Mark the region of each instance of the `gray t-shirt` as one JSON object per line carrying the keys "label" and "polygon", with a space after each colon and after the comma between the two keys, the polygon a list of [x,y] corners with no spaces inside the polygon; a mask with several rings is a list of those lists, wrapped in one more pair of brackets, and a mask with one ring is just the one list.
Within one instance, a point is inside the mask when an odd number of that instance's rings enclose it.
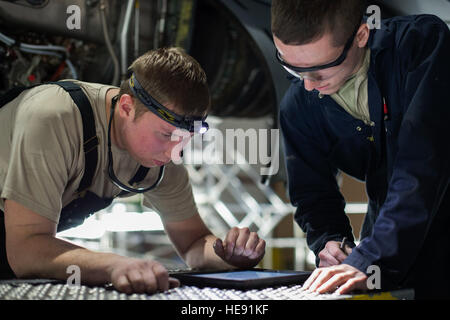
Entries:
{"label": "gray t-shirt", "polygon": [[[58,85],[42,85],[24,92],[18,97],[0,109],[0,209],[4,211],[4,199],[13,200],[58,224],[61,209],[77,197],[76,192],[84,172],[83,132],[81,114],[68,93]],[[143,204],[159,213],[163,221],[179,221],[190,217],[197,213],[187,171],[184,166],[171,163],[166,166],[164,178],[157,188],[145,193]],[[107,135],[108,121],[105,108],[107,91],[115,87],[99,84],[75,81],[80,85],[91,103],[95,119],[97,136],[99,140],[98,151],[98,163],[92,183],[88,190],[101,197],[108,198],[116,196],[122,191],[110,181],[107,171]],[[135,174],[140,164],[133,160],[126,151],[118,149],[113,144],[112,148],[115,175],[122,181],[127,181]],[[139,186],[148,186],[155,182],[160,168],[152,168]]]}

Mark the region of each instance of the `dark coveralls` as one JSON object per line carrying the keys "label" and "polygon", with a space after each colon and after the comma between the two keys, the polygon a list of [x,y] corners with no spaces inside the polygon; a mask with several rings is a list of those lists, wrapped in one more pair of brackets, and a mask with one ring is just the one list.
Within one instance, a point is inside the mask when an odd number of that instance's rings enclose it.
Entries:
{"label": "dark coveralls", "polygon": [[361,242],[343,262],[365,272],[370,265],[379,265],[381,272],[381,290],[389,290],[400,286],[415,289],[416,298],[450,297],[450,192],[449,188],[450,166],[450,33],[447,25],[434,15],[417,15],[384,20],[379,30],[371,30],[368,45],[372,52],[368,74],[368,94],[370,117],[375,124],[371,126],[351,116],[329,96],[319,97],[317,91],[307,92],[300,80],[294,79],[280,106],[280,121],[285,145],[290,199],[297,208],[295,215],[296,222],[306,232],[308,245],[317,256],[329,240],[340,241],[345,236],[353,241],[352,229],[344,212],[345,203],[336,181],[338,169],[365,182],[369,204],[361,235]]}

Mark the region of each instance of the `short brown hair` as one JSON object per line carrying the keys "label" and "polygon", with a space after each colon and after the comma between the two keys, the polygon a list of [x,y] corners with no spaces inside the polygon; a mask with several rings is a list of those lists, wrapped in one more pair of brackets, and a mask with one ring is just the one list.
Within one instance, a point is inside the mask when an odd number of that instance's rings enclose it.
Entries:
{"label": "short brown hair", "polygon": [[365,0],[273,0],[271,10],[271,23],[272,33],[285,44],[300,45],[309,43],[321,37],[327,32],[331,31],[333,35],[333,45],[337,47],[345,44],[346,40],[350,37],[362,20],[365,7]]}
{"label": "short brown hair", "polygon": [[[181,115],[194,116],[202,116],[206,114],[210,107],[210,96],[205,73],[198,62],[181,48],[175,47],[170,48],[161,48],[149,51],[136,59],[129,68],[130,76],[132,71],[144,89],[155,99],[160,103],[164,105],[172,102],[178,110],[174,111]],[[137,118],[149,109],[135,98],[135,119]],[[128,84],[129,78],[121,84],[119,95],[128,94],[134,96]]]}

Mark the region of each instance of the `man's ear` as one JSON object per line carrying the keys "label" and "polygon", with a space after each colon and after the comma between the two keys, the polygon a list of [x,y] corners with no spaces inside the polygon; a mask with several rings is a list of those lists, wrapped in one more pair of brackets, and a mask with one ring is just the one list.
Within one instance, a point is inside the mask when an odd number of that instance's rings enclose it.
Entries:
{"label": "man's ear", "polygon": [[356,41],[359,48],[362,48],[366,46],[369,38],[370,32],[369,26],[365,23],[363,23],[359,28],[356,35]]}
{"label": "man's ear", "polygon": [[122,94],[118,102],[118,106],[119,114],[121,118],[129,118],[134,119],[135,111],[135,106],[133,98],[128,94]]}

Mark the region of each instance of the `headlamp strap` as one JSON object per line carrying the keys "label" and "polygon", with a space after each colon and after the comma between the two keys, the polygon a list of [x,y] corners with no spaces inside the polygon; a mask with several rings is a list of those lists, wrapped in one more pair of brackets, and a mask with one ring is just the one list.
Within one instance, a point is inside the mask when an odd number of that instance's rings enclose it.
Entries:
{"label": "headlamp strap", "polygon": [[190,132],[194,132],[195,126],[195,121],[201,121],[202,126],[208,127],[205,121],[207,116],[202,117],[188,116],[181,116],[170,110],[164,106],[155,99],[145,90],[137,79],[133,72],[129,80],[129,86],[135,96],[151,111],[161,119],[178,128],[184,129]]}

